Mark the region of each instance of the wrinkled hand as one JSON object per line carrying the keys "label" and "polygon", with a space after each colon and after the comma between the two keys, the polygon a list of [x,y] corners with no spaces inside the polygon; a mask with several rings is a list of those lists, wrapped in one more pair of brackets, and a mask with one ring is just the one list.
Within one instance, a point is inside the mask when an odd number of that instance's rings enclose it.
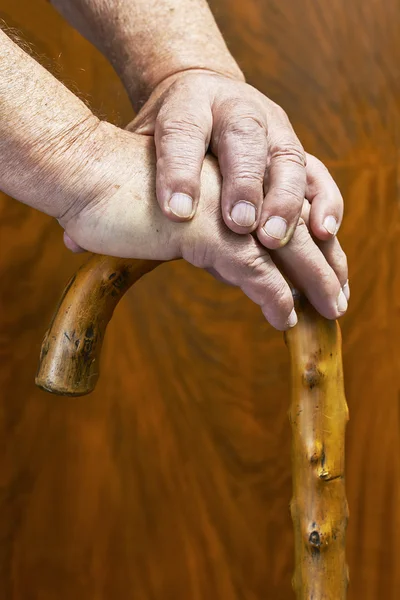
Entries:
{"label": "wrinkled hand", "polygon": [[347,279],[346,258],[335,237],[316,246],[307,228],[308,202],[304,204],[304,219],[300,220],[289,243],[281,249],[270,252],[250,234],[238,235],[229,230],[223,221],[220,207],[221,179],[218,166],[213,158],[207,156],[201,172],[201,196],[196,215],[187,223],[177,223],[166,219],[159,207],[155,195],[156,164],[153,138],[127,132],[103,122],[96,132],[95,147],[104,149],[105,158],[99,158],[102,176],[101,187],[96,180],[84,182],[89,194],[87,204],[72,207],[59,221],[66,231],[66,243],[72,250],[78,246],[94,252],[115,256],[167,260],[181,257],[197,267],[205,268],[224,281],[240,287],[249,298],[259,305],[268,321],[277,329],[284,330],[297,322],[291,289],[275,263],[297,288],[303,291],[319,312],[327,318],[336,318],[345,312],[348,303],[342,289]]}
{"label": "wrinkled hand", "polygon": [[267,248],[274,249],[284,246],[294,233],[305,198],[310,202],[310,230],[317,239],[324,241],[332,239],[339,229],[343,213],[343,202],[339,189],[323,164],[317,158],[305,153],[284,111],[261,93],[246,83],[207,71],[189,71],[170,77],[157,87],[133,123],[133,130],[142,134],[154,135],[157,155],[156,187],[158,202],[165,215],[176,222],[192,218],[198,206],[200,195],[200,173],[207,148],[217,157],[223,178],[221,201],[223,218],[227,226],[236,233],[243,234],[255,231],[260,242]]}

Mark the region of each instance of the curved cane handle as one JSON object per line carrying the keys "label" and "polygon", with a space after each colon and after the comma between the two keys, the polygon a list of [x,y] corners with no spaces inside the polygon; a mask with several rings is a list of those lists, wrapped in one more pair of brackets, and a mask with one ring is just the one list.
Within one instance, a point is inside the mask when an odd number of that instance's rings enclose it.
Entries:
{"label": "curved cane handle", "polygon": [[153,270],[161,262],[144,260],[121,259],[97,255],[93,256],[80,268],[67,285],[42,344],[38,371],[35,382],[38,387],[55,394],[69,396],[79,396],[93,392],[99,376],[99,364],[102,345],[106,328],[119,301],[128,289],[145,274]]}

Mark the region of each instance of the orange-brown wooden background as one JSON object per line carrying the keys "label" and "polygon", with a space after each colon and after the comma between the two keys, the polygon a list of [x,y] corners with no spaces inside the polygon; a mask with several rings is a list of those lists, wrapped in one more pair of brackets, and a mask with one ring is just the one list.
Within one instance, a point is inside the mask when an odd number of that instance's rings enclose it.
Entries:
{"label": "orange-brown wooden background", "polygon": [[[49,218],[1,196],[0,505],[0,600],[291,600],[292,536],[288,505],[290,497],[290,432],[288,422],[288,357],[281,336],[263,321],[260,311],[235,290],[226,287],[184,263],[163,266],[140,283],[120,305],[108,331],[99,386],[90,398],[57,399],[34,388],[34,379],[41,339],[63,286],[82,258],[70,255],[63,247],[60,227]],[[251,82],[286,109],[307,150],[324,160],[340,184],[346,203],[346,216],[340,236],[349,257],[352,297],[348,314],[342,321],[347,396],[351,415],[347,439],[347,486],[351,515],[348,533],[348,556],[351,573],[350,600],[394,600],[400,598],[399,531],[399,365],[400,230],[399,226],[400,62],[400,6],[398,0],[212,0],[212,6],[231,48]],[[103,58],[59,17],[45,0],[1,0],[0,16],[32,43],[42,62],[88,99],[96,112],[122,125],[132,117],[128,101],[117,79]]]}

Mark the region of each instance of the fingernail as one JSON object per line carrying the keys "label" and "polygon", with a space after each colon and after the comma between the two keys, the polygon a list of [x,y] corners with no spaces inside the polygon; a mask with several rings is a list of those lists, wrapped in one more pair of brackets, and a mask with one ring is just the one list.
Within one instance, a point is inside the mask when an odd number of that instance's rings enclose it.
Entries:
{"label": "fingernail", "polygon": [[182,218],[186,218],[192,215],[193,209],[193,200],[189,195],[181,193],[174,193],[171,197],[169,203],[169,207],[172,212],[177,216]]}
{"label": "fingernail", "polygon": [[336,235],[336,234],[338,230],[338,224],[336,218],[330,215],[325,218],[323,224],[324,228],[332,235]]}
{"label": "fingernail", "polygon": [[349,281],[348,281],[344,284],[343,288],[343,292],[345,296],[347,301],[349,300],[350,296],[350,292]]}
{"label": "fingernail", "polygon": [[244,201],[240,201],[234,205],[231,211],[231,217],[234,222],[238,225],[244,227],[249,227],[255,224],[256,216],[256,210],[254,205],[249,202]]}
{"label": "fingernail", "polygon": [[337,300],[337,308],[339,313],[341,314],[345,312],[347,310],[348,304],[346,297],[343,291],[341,290]]}
{"label": "fingernail", "polygon": [[292,309],[288,319],[288,326],[291,328],[295,326],[297,324],[298,320],[298,318],[295,309]]}
{"label": "fingernail", "polygon": [[265,224],[263,228],[266,234],[275,239],[281,240],[285,238],[287,230],[287,224],[286,220],[281,217],[273,216],[268,219]]}

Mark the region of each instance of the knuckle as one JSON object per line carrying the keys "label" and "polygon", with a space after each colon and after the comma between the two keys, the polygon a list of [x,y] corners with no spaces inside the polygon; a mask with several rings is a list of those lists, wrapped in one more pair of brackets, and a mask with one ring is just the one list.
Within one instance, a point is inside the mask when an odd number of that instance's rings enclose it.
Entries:
{"label": "knuckle", "polygon": [[313,155],[307,154],[306,153],[307,160],[307,164],[310,168],[311,169],[321,174],[327,175],[331,175],[328,169],[322,161]]}
{"label": "knuckle", "polygon": [[190,152],[190,148],[179,146],[173,149],[163,150],[161,154],[157,159],[156,164],[156,173],[165,173],[166,170],[171,174],[178,173],[183,176],[186,173],[185,179],[193,177],[193,173],[199,174],[201,168],[201,163],[196,155]]}
{"label": "knuckle", "polygon": [[205,129],[201,122],[200,123],[195,115],[185,114],[178,116],[180,117],[166,116],[160,114],[157,123],[158,134],[164,138],[174,138],[184,136],[193,140],[203,140],[206,135]]}
{"label": "knuckle", "polygon": [[284,186],[273,187],[269,195],[274,198],[279,206],[286,207],[291,207],[295,206],[303,201],[304,194],[302,188],[294,183],[286,182]]}
{"label": "knuckle", "polygon": [[255,183],[258,187],[263,185],[264,175],[264,170],[261,160],[253,161],[249,161],[247,157],[242,157],[242,159],[239,158],[229,165],[229,169],[223,169],[227,172],[225,176],[236,181],[237,184],[243,183],[244,184]]}
{"label": "knuckle", "polygon": [[270,150],[271,152],[271,159],[279,160],[283,160],[286,162],[290,162],[299,167],[305,168],[307,163],[306,154],[300,143],[296,140],[289,139],[287,140],[282,140],[272,145]]}
{"label": "knuckle", "polygon": [[240,144],[233,142],[232,138],[228,140],[228,144],[220,145],[217,154],[221,168],[224,172],[225,176],[246,179],[256,179],[263,184],[267,160],[266,144],[264,148],[259,145],[256,146],[256,150],[245,143]]}
{"label": "knuckle", "polygon": [[246,267],[249,273],[256,278],[261,277],[270,277],[269,273],[271,265],[271,259],[269,254],[265,254],[256,257],[250,256],[245,256],[243,260]]}
{"label": "knuckle", "polygon": [[180,171],[184,170],[191,173],[199,171],[205,154],[207,149],[208,142],[200,124],[186,116],[178,119],[171,117],[157,122],[155,139],[157,152],[157,169],[172,171],[176,170]]}
{"label": "knuckle", "polygon": [[332,304],[334,307],[338,296],[340,291],[340,284],[337,276],[332,268],[323,267],[322,265],[314,265],[315,284],[314,291],[327,305]]}
{"label": "knuckle", "polygon": [[286,125],[286,127],[289,126],[291,127],[289,117],[287,113],[282,107],[278,105],[277,110],[277,116],[279,117],[280,121]]}
{"label": "knuckle", "polygon": [[289,291],[285,285],[276,283],[274,286],[271,286],[268,292],[267,298],[264,305],[272,305],[280,310],[283,315],[289,314],[292,307],[293,302],[292,297]]}
{"label": "knuckle", "polygon": [[289,118],[285,110],[281,106],[269,99],[269,107],[272,112],[275,121],[281,125],[279,126],[286,127],[291,127]]}
{"label": "knuckle", "polygon": [[292,301],[289,290],[283,279],[275,268],[272,268],[272,263],[270,255],[266,254],[255,258],[248,258],[246,264],[247,270],[251,278],[256,280],[258,284],[258,289],[260,304],[272,304],[283,311],[287,310],[290,306]]}
{"label": "knuckle", "polygon": [[227,133],[240,134],[244,132],[255,133],[259,132],[265,134],[266,130],[265,113],[264,107],[256,101],[247,101],[237,96],[225,99],[219,106],[218,111],[215,116],[220,130]]}
{"label": "knuckle", "polygon": [[251,179],[255,179],[259,182],[263,183],[267,162],[268,152],[267,137],[263,128],[258,123],[254,123],[251,119],[244,123],[242,122],[229,122],[220,135],[214,134],[213,143],[219,160],[221,165],[228,174],[234,174],[235,178],[240,178],[246,180]]}
{"label": "knuckle", "polygon": [[228,120],[223,129],[223,138],[226,140],[239,140],[251,138],[253,145],[258,144],[266,145],[266,133],[265,128],[260,119],[255,115],[243,115],[237,118]]}
{"label": "knuckle", "polygon": [[333,299],[335,301],[339,293],[340,289],[340,285],[338,281],[337,276],[333,269],[327,265],[322,265],[322,264],[315,267],[315,274],[318,282],[318,286],[323,293],[325,297]]}

